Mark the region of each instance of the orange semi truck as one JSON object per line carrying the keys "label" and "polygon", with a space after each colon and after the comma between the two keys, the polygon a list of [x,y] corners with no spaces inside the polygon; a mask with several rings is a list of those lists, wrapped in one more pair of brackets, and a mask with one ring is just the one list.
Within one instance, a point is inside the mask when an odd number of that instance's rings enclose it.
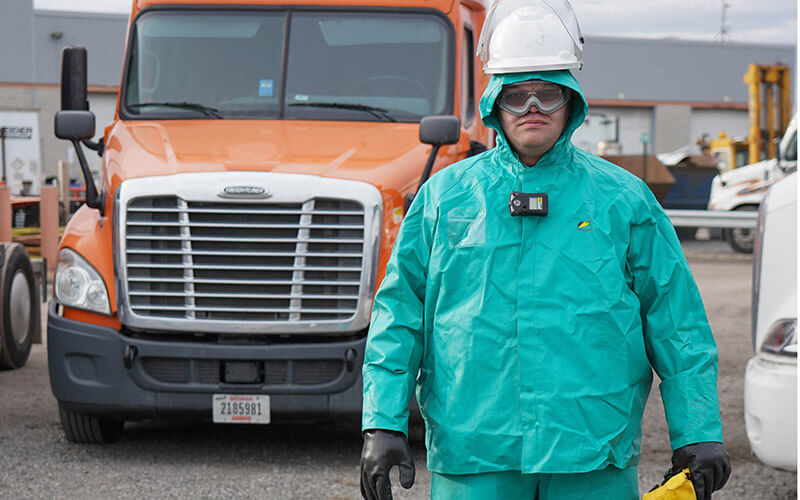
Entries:
{"label": "orange semi truck", "polygon": [[484,19],[485,3],[473,0],[309,0],[299,3],[276,0],[204,1],[134,0],[115,120],[104,129],[102,178],[94,185],[80,145],[94,134],[95,124],[86,99],[86,49],[65,48],[62,70],[62,108],[55,120],[56,136],[73,142],[87,182],[87,201],[70,220],[60,244],[47,330],[50,379],[67,439],[76,442],[112,442],[121,436],[125,420],[179,416],[219,422],[265,423],[284,419],[353,417],[361,411],[361,367],[372,303],[407,205],[428,174],[485,149],[491,138],[477,115],[477,96],[486,83],[473,47]]}

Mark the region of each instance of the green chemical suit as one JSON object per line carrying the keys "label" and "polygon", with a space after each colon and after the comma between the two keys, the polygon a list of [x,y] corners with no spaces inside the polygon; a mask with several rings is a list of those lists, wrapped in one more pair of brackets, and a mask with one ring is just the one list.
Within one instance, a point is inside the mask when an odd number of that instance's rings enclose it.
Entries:
{"label": "green chemical suit", "polygon": [[[424,184],[404,220],[375,301],[363,368],[363,429],[386,429],[407,432],[408,405],[414,389],[425,421],[429,470],[439,474],[464,474],[505,471],[528,473],[580,473],[614,467],[625,469],[638,463],[642,415],[652,382],[651,365],[657,372],[673,449],[696,442],[723,441],[717,395],[717,352],[700,296],[671,223],[646,185],[624,170],[573,146],[570,139],[589,109],[577,80],[567,71],[494,75],[479,104],[483,122],[497,131],[497,147],[443,169]],[[531,168],[521,163],[504,136],[493,107],[503,85],[535,78],[550,81],[575,90],[567,127],[554,146]],[[511,191],[548,194],[549,215],[510,217],[508,204]]]}

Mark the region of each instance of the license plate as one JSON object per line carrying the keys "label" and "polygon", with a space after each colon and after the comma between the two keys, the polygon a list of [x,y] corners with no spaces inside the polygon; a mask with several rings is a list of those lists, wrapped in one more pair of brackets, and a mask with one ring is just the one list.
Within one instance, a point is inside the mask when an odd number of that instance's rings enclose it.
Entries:
{"label": "license plate", "polygon": [[259,424],[270,424],[270,397],[267,395],[244,395],[214,394],[212,399],[213,407],[213,423],[236,423]]}

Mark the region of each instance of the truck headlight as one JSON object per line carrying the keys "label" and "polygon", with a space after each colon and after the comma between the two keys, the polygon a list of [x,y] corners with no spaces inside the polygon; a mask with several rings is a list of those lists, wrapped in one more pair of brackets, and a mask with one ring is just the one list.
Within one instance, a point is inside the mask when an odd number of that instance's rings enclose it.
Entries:
{"label": "truck headlight", "polygon": [[762,351],[769,353],[787,356],[797,356],[797,340],[795,335],[797,319],[785,319],[778,321],[771,325],[766,338],[761,347]]}
{"label": "truck headlight", "polygon": [[97,271],[83,258],[79,254],[65,247],[58,254],[54,286],[55,299],[62,305],[78,309],[82,309],[109,315],[110,309],[108,295],[105,284]]}

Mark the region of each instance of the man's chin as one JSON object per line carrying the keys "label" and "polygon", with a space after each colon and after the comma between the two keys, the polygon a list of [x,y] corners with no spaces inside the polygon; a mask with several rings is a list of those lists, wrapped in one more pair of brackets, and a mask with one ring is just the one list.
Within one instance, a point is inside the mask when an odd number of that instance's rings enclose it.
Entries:
{"label": "man's chin", "polygon": [[543,153],[549,150],[555,143],[555,141],[550,141],[539,134],[533,133],[529,134],[526,134],[519,143],[522,149],[529,151],[540,151]]}

